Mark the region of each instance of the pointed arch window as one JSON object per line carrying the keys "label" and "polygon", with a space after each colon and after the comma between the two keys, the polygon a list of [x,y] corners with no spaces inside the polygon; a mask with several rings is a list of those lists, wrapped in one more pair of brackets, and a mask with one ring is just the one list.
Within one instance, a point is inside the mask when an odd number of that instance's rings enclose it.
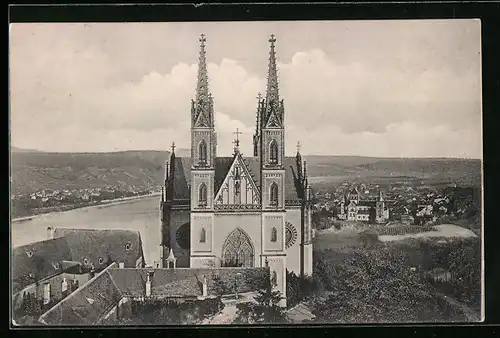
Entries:
{"label": "pointed arch window", "polygon": [[277,242],[277,231],[276,227],[273,227],[271,230],[271,242]]}
{"label": "pointed arch window", "polygon": [[226,239],[224,243],[222,251],[221,264],[222,267],[254,267],[254,249],[249,236],[241,229],[238,228],[232,231]]}
{"label": "pointed arch window", "polygon": [[238,181],[236,181],[234,185],[234,191],[235,197],[234,195],[235,200],[235,204],[241,204],[241,189],[240,182]]}
{"label": "pointed arch window", "polygon": [[272,140],[269,146],[269,160],[271,164],[277,164],[278,162],[278,145],[276,141],[274,140]]}
{"label": "pointed arch window", "polygon": [[200,243],[205,243],[206,241],[206,231],[203,227],[200,232]]}
{"label": "pointed arch window", "polygon": [[202,206],[206,206],[207,204],[207,187],[205,183],[202,183],[199,188],[199,205]]}
{"label": "pointed arch window", "polygon": [[273,205],[278,205],[278,186],[274,181],[271,185],[270,190],[270,204]]}
{"label": "pointed arch window", "polygon": [[199,161],[200,165],[205,165],[207,162],[207,145],[204,139],[199,144],[198,149]]}
{"label": "pointed arch window", "polygon": [[277,286],[277,272],[275,271],[272,272],[271,282],[272,286]]}

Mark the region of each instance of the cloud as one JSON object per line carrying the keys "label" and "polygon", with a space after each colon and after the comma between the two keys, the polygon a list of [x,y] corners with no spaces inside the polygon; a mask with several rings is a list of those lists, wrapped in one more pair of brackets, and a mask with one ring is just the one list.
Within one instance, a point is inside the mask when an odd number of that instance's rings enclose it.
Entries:
{"label": "cloud", "polygon": [[[340,62],[319,47],[293,53],[291,58],[279,62],[280,93],[285,103],[287,130],[287,153],[294,153],[296,141],[301,141],[304,153],[386,156],[480,156],[481,129],[480,74],[478,69],[456,72],[451,68],[402,65],[378,67],[363,61]],[[173,140],[182,148],[189,148],[190,102],[195,95],[197,64],[179,62],[166,71],[158,69],[126,79],[125,72],[130,60],[122,63],[97,44],[88,43],[83,46],[70,40],[54,41],[51,49],[44,48],[42,43],[33,38],[34,45],[23,45],[14,50],[11,65],[11,135],[13,144],[20,147],[62,151],[103,151],[133,149],[167,149]],[[256,93],[265,91],[267,64],[260,64],[261,72],[249,71],[242,61],[226,57],[208,64],[209,84],[215,103],[219,153],[227,156],[232,150],[233,133],[237,128],[244,133],[240,138],[242,151],[250,156],[252,149],[252,136],[255,127]]]}

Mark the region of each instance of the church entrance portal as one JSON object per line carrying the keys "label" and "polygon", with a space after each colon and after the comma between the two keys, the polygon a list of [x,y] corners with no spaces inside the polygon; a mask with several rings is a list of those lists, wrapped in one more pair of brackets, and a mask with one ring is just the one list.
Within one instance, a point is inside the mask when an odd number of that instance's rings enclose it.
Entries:
{"label": "church entrance portal", "polygon": [[238,228],[231,232],[227,238],[223,246],[222,251],[222,256],[221,267],[254,267],[254,249],[250,239],[248,235],[242,230]]}

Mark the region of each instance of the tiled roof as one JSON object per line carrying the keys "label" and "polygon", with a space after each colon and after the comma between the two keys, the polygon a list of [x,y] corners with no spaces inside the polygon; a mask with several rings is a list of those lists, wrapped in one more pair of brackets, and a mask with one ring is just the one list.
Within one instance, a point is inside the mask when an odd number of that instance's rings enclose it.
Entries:
{"label": "tiled roof", "polygon": [[218,275],[223,280],[228,283],[233,283],[235,278],[238,278],[239,288],[240,292],[254,291],[255,286],[263,287],[269,280],[266,268],[190,268],[168,269],[119,269],[113,268],[108,270],[120,291],[123,295],[127,295],[131,297],[140,297],[144,296],[148,271],[152,274],[150,278],[152,296],[161,297],[194,297],[202,295],[202,284],[205,276],[207,280],[208,294],[213,293],[214,276]]}
{"label": "tiled roof", "polygon": [[234,160],[234,157],[217,157],[215,163],[215,168],[214,189],[214,194],[216,194],[219,190]]}
{"label": "tiled roof", "polygon": [[[123,262],[126,267],[135,267],[137,259],[143,256],[141,239],[139,231],[125,230],[78,229],[61,229],[57,228],[54,232],[55,237],[64,236],[68,244],[71,254],[72,260],[84,263],[87,259],[88,265],[93,264],[97,270],[101,269],[108,265],[110,260],[117,262]],[[102,263],[98,262],[102,259]]]}
{"label": "tiled roof", "polygon": [[13,282],[13,293],[18,292],[27,286],[35,282],[35,275],[39,280],[56,274],[62,272],[62,261],[66,261],[71,260],[71,254],[68,244],[64,238],[57,239],[47,240],[31,244],[18,247],[12,249],[12,269],[11,278]]}
{"label": "tiled roof", "polygon": [[201,296],[204,277],[207,278],[208,293],[213,294],[214,275],[216,275],[229,284],[234,282],[234,277],[239,279],[239,293],[255,291],[270,282],[268,268],[223,268],[215,269],[211,268],[161,269],[149,269],[117,268],[116,263],[113,263],[70,295],[40,317],[40,322],[50,325],[90,325],[95,324],[113,308],[123,296],[133,297],[145,297],[145,285],[148,273],[152,273],[150,280],[152,296],[173,298],[174,297],[194,297]]}
{"label": "tiled roof", "polygon": [[40,279],[54,275],[68,269],[73,269],[77,264],[88,265],[93,264],[97,271],[109,265],[109,260],[124,263],[125,267],[135,267],[137,259],[143,256],[142,242],[138,231],[122,230],[98,230],[57,228],[54,232],[54,238],[12,249],[12,269],[13,293],[17,293],[25,287],[33,283],[35,274]]}
{"label": "tiled roof", "polygon": [[40,317],[40,321],[49,325],[89,325],[94,324],[117,304],[122,297],[118,288],[111,277],[108,273],[108,268],[98,274],[73,293],[46,312]]}
{"label": "tiled roof", "polygon": [[174,199],[178,200],[185,199],[190,199],[190,192],[189,188],[190,186],[192,159],[187,157],[176,157],[175,160],[174,186]]}
{"label": "tiled roof", "polygon": [[[190,173],[192,162],[192,158],[182,157],[175,157],[175,163],[174,186],[174,200],[189,200],[190,198],[189,188],[190,184]],[[285,171],[285,200],[295,200],[299,199],[299,194],[297,193],[292,170],[296,170],[296,157],[285,157],[283,163]],[[234,157],[217,157],[215,163],[214,193],[217,193],[221,186],[234,160]],[[243,157],[243,160],[252,176],[258,188],[260,189],[260,159],[257,157]]]}
{"label": "tiled roof", "polygon": [[366,200],[361,200],[358,205],[361,206],[375,207],[376,205],[376,201]]}

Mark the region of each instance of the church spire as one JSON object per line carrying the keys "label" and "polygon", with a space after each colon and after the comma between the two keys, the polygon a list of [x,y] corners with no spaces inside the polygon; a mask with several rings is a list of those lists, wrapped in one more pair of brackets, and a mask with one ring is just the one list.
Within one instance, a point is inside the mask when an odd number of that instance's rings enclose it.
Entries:
{"label": "church spire", "polygon": [[206,101],[209,97],[208,82],[208,77],[206,55],[205,47],[206,37],[202,33],[199,39],[200,43],[200,49],[198,65],[197,87],[196,90],[196,102],[202,101]]}
{"label": "church spire", "polygon": [[277,64],[276,59],[275,44],[276,40],[274,34],[271,34],[269,41],[270,45],[269,62],[267,80],[265,114],[263,124],[265,128],[283,128],[283,115],[284,111],[283,106],[283,102],[279,99],[278,83]]}
{"label": "church spire", "polygon": [[269,41],[270,43],[269,63],[268,70],[267,86],[266,101],[269,103],[273,102],[275,103],[279,101],[278,84],[277,68],[276,61],[275,44],[276,40],[274,34],[271,34]]}
{"label": "church spire", "polygon": [[196,97],[192,104],[192,118],[194,127],[211,128],[214,126],[213,109],[213,99],[208,87],[208,76],[206,54],[205,47],[206,37],[202,33],[199,39],[200,43],[200,49],[198,65],[198,69],[196,93]]}
{"label": "church spire", "polygon": [[262,100],[262,94],[259,92],[256,98],[257,99],[256,120],[256,128],[254,136],[253,135],[254,141],[254,155],[255,157],[259,156],[260,144],[260,139],[261,135],[260,131],[262,122],[261,123],[262,118],[261,114]]}

